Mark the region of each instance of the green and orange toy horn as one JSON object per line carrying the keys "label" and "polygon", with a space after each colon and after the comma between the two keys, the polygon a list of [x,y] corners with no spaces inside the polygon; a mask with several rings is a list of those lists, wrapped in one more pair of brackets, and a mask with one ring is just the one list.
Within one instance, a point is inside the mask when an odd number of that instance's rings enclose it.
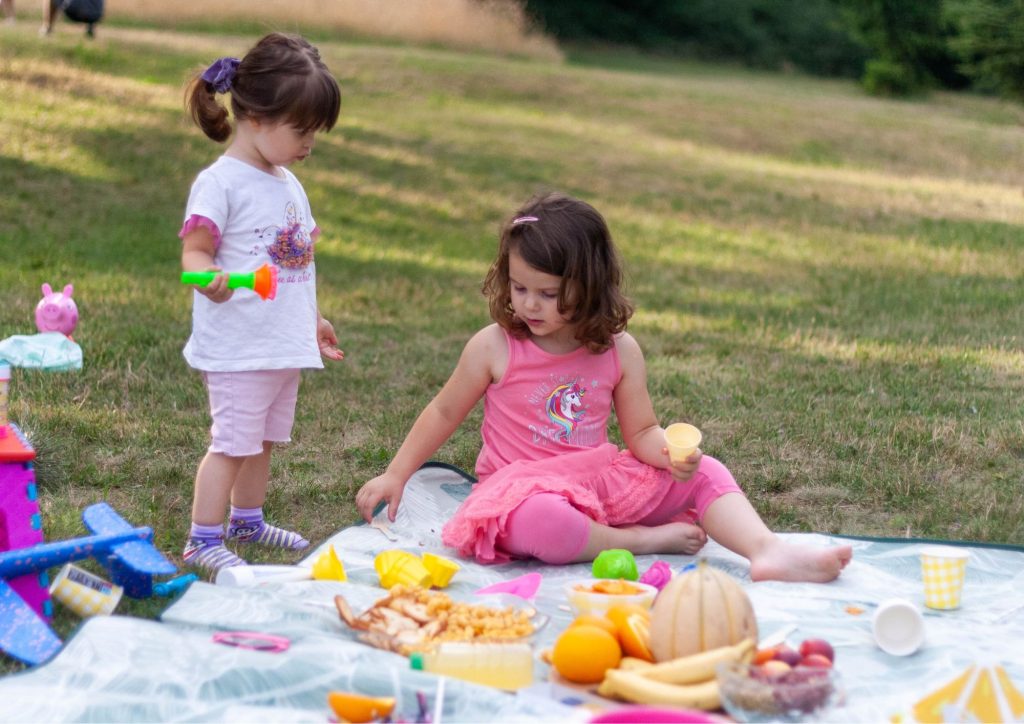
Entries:
{"label": "green and orange toy horn", "polygon": [[[228,273],[228,287],[232,289],[241,288],[251,289],[264,300],[272,299],[276,297],[278,268],[265,264],[253,272],[247,273],[240,273],[234,272]],[[224,272],[206,272],[181,272],[181,283],[201,286],[205,286],[212,282],[215,277]]]}

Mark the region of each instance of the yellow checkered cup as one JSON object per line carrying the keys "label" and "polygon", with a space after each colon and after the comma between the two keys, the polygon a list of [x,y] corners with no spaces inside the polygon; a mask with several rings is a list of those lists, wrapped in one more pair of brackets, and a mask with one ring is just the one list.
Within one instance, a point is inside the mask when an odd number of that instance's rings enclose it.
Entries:
{"label": "yellow checkered cup", "polygon": [[960,607],[967,562],[969,555],[968,550],[947,546],[927,546],[920,550],[925,599],[925,605],[929,608],[943,610],[955,609]]}
{"label": "yellow checkered cup", "polygon": [[108,615],[114,611],[124,591],[121,586],[113,584],[78,567],[69,563],[64,565],[50,587],[50,594],[82,618],[98,615]]}

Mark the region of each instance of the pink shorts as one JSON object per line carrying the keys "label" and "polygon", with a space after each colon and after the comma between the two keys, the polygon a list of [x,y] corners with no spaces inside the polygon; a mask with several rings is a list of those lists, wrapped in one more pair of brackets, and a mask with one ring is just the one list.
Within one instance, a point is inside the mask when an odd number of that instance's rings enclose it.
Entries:
{"label": "pink shorts", "polygon": [[210,451],[233,457],[251,456],[263,452],[263,442],[290,442],[300,378],[299,369],[281,369],[232,372],[202,372],[208,392],[212,422]]}

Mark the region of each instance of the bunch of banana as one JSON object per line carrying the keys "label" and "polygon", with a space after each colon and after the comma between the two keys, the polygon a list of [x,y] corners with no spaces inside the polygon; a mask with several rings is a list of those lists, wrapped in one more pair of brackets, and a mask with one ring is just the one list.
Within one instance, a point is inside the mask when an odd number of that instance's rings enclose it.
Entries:
{"label": "bunch of banana", "polygon": [[735,645],[722,647],[656,664],[637,659],[624,659],[619,669],[609,669],[598,690],[600,695],[637,703],[663,705],[705,710],[720,709],[721,702],[715,670],[719,664],[730,662],[751,662],[755,651],[754,639],[747,638]]}

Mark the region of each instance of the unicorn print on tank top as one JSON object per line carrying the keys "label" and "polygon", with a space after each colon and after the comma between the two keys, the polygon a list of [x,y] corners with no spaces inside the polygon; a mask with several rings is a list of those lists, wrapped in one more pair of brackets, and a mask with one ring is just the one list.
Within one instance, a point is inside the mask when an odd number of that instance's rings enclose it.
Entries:
{"label": "unicorn print on tank top", "polygon": [[555,439],[562,437],[567,439],[584,417],[582,398],[586,391],[574,380],[571,384],[564,384],[555,388],[547,398],[546,407],[547,416],[556,427]]}
{"label": "unicorn print on tank top", "polygon": [[529,425],[535,443],[560,442],[560,440],[572,444],[589,444],[579,438],[582,431],[580,426],[586,415],[584,400],[587,390],[578,379],[562,380],[554,380],[554,386],[540,394],[538,389],[531,397],[531,402],[542,407],[541,413],[551,425]]}

